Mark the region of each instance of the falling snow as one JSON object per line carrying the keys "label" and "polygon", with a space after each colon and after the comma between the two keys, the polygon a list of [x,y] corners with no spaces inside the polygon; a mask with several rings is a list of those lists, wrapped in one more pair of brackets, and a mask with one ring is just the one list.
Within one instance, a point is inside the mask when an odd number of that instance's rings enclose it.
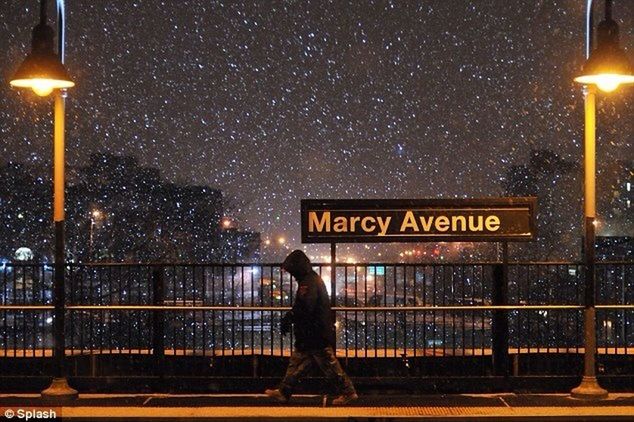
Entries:
{"label": "falling snow", "polygon": [[[94,152],[134,156],[145,166],[158,168],[167,180],[183,184],[205,185],[222,191],[236,202],[234,219],[246,228],[262,233],[262,239],[285,239],[286,248],[300,247],[299,200],[305,198],[374,198],[485,197],[506,195],[514,170],[529,168],[536,151],[550,151],[565,163],[579,163],[582,156],[583,102],[582,89],[571,80],[583,63],[583,1],[573,0],[530,2],[519,0],[474,1],[436,0],[402,2],[292,1],[263,2],[173,1],[100,2],[78,0],[68,2],[66,64],[76,82],[67,101],[67,158],[70,168],[85,166]],[[8,87],[6,82],[0,86],[0,163],[23,162],[48,176],[51,159],[51,102]],[[632,171],[634,126],[634,89],[600,97],[598,118],[599,216],[612,217],[614,192],[622,178],[607,177],[617,160]],[[579,245],[581,214],[581,166],[575,166],[566,175],[556,169],[539,172],[539,184],[551,189],[532,193],[547,195],[548,209],[540,209],[541,219],[558,219],[575,234],[565,241]],[[5,82],[30,48],[30,31],[38,16],[37,1],[3,2],[0,8],[1,70]],[[621,43],[631,57],[634,50],[634,2],[616,2],[614,14],[621,24]],[[378,248],[359,247],[356,252],[369,259],[377,259]],[[617,226],[616,235],[633,235],[632,220]],[[543,256],[574,258],[574,247],[553,254],[546,250]]]}

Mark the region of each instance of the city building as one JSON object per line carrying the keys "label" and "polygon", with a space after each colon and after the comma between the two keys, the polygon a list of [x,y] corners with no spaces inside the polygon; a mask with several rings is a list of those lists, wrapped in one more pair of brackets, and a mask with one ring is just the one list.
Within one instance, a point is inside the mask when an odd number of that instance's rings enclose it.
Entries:
{"label": "city building", "polygon": [[[66,214],[67,259],[78,262],[107,261],[161,262],[166,261],[215,262],[233,262],[244,259],[259,260],[259,233],[237,229],[225,230],[221,227],[224,212],[222,191],[205,186],[182,185],[165,182],[157,169],[141,166],[135,157],[93,153],[87,166],[73,168],[67,189]],[[10,163],[0,169],[0,175],[8,188],[0,196],[0,207],[5,215],[0,231],[3,238],[1,256],[10,259],[19,248],[28,248],[33,252],[35,260],[48,260],[52,254],[50,234],[50,184],[47,178],[35,176],[35,170],[20,164]]]}

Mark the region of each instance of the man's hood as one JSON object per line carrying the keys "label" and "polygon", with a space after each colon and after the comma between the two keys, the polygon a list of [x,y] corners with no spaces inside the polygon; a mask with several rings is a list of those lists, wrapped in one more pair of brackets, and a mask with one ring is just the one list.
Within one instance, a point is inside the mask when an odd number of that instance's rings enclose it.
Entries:
{"label": "man's hood", "polygon": [[302,250],[295,250],[287,256],[282,265],[282,268],[289,272],[296,279],[304,276],[312,271],[312,267],[309,259]]}

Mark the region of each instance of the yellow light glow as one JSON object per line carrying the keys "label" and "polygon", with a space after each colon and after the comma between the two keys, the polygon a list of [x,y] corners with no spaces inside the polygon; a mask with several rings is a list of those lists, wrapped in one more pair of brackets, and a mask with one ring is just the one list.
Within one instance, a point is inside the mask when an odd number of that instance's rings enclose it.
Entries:
{"label": "yellow light glow", "polygon": [[601,91],[608,92],[613,92],[622,84],[634,84],[634,75],[610,74],[599,74],[597,75],[585,75],[575,78],[576,82],[588,85],[593,84],[597,86]]}
{"label": "yellow light glow", "polygon": [[43,97],[48,96],[53,90],[53,88],[49,85],[41,84],[39,85],[33,85],[32,89],[36,95]]}
{"label": "yellow light glow", "polygon": [[72,81],[49,79],[35,78],[33,79],[19,79],[10,81],[11,86],[23,88],[30,88],[39,96],[48,96],[55,89],[71,88],[75,85]]}

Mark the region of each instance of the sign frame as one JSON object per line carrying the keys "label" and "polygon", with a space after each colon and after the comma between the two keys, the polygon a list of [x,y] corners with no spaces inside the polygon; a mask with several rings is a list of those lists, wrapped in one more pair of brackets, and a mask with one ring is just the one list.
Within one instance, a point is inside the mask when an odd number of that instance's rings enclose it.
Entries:
{"label": "sign frame", "polygon": [[[301,237],[302,243],[418,243],[431,242],[478,242],[533,241],[536,236],[536,197],[494,197],[496,198],[424,199],[308,199],[301,200]],[[452,234],[391,235],[387,236],[369,235],[331,234],[322,234],[316,235],[308,233],[308,212],[313,211],[347,211],[372,212],[383,211],[387,213],[409,210],[416,211],[428,211],[433,212],[462,210],[468,212],[495,210],[502,211],[524,211],[528,213],[528,221],[529,233],[507,234],[488,234],[484,233]]]}

